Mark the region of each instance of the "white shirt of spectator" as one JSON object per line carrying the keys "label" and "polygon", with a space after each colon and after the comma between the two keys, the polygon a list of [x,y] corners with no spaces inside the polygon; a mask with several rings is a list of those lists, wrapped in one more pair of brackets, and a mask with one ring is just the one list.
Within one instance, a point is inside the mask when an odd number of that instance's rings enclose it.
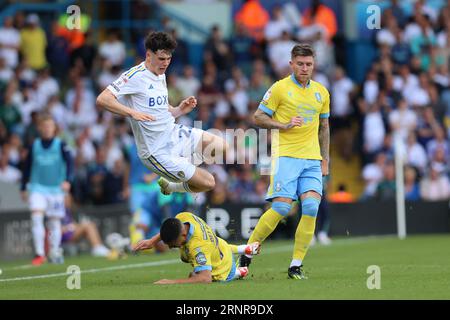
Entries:
{"label": "white shirt of spectator", "polygon": [[349,78],[345,77],[341,79],[333,82],[332,89],[332,107],[331,109],[333,116],[344,117],[350,114],[352,110],[352,107],[350,103],[350,99],[349,95],[353,88],[353,82]]}
{"label": "white shirt of spectator", "polygon": [[110,64],[114,66],[121,65],[125,59],[126,55],[126,51],[124,43],[121,41],[116,41],[114,42],[105,42],[100,45],[99,52],[100,56],[101,56],[107,60]]}
{"label": "white shirt of spectator", "polygon": [[200,82],[197,78],[193,77],[187,78],[183,77],[179,77],[177,80],[175,85],[177,89],[178,89],[182,92],[183,96],[196,96],[201,86]]}
{"label": "white shirt of spectator", "polygon": [[396,39],[394,34],[388,29],[381,29],[376,35],[376,39],[378,44],[386,44],[391,47],[396,44]]}
{"label": "white shirt of spectator", "polygon": [[412,91],[405,91],[403,92],[403,96],[405,97],[408,102],[410,106],[417,106],[422,107],[427,105],[430,103],[430,99],[429,95],[426,90],[420,87],[419,87]]}
{"label": "white shirt of spectator", "polygon": [[410,146],[406,146],[407,158],[407,163],[417,168],[423,173],[427,165],[427,156],[424,148],[418,143],[413,144],[415,145]]}
{"label": "white shirt of spectator", "polygon": [[284,31],[291,32],[291,28],[290,24],[284,19],[282,18],[278,20],[270,20],[267,24],[264,31],[265,36],[266,40],[271,41],[280,38],[283,32]]}
{"label": "white shirt of spectator", "polygon": [[2,48],[2,45],[11,45],[19,47],[20,43],[20,33],[14,28],[6,28],[2,27],[4,28],[0,28],[0,57],[3,57],[8,67],[14,69],[18,64],[18,50],[11,48]]}
{"label": "white shirt of spectator", "polygon": [[269,45],[268,50],[268,54],[270,61],[275,68],[277,72],[281,72],[288,68],[289,68],[289,62],[291,58],[291,50],[297,43],[291,40],[283,41],[285,40],[279,40]]}
{"label": "white shirt of spectator", "polygon": [[58,95],[60,89],[57,81],[52,77],[47,77],[49,78],[44,79],[38,83],[38,87],[36,93],[38,101],[37,101],[39,108],[44,108],[47,104],[50,97],[54,95]]}
{"label": "white shirt of spectator", "polygon": [[7,83],[13,79],[14,73],[9,67],[4,67],[6,68],[0,69],[0,81]]}
{"label": "white shirt of spectator", "polygon": [[67,92],[66,99],[66,105],[70,110],[67,116],[68,121],[68,125],[78,127],[85,127],[90,126],[95,123],[97,115],[95,107],[95,96],[91,89],[84,87],[83,90],[79,108],[78,112],[73,111],[73,107],[74,103],[76,94],[75,89],[71,89]]}
{"label": "white shirt of spectator", "polygon": [[437,180],[432,180],[428,178],[423,179],[420,184],[420,192],[424,200],[433,201],[444,200],[448,200],[450,197],[450,182],[448,177],[442,174]]}
{"label": "white shirt of spectator", "polygon": [[378,83],[376,80],[369,80],[364,83],[363,94],[364,98],[369,104],[373,104],[376,100],[379,92],[379,88]]}
{"label": "white shirt of spectator", "polygon": [[383,178],[383,170],[375,163],[369,163],[363,168],[362,175],[363,179],[366,181],[366,185],[364,193],[367,196],[373,196],[375,193],[379,182],[381,182]]}
{"label": "white shirt of spectator", "polygon": [[154,153],[169,137],[174,125],[175,119],[169,111],[168,93],[165,75],[155,75],[145,67],[145,61],[120,75],[121,76],[106,88],[111,91],[121,103],[131,108],[151,115],[155,117],[156,121],[137,121],[131,118],[130,121],[138,150],[139,157],[145,159]]}
{"label": "white shirt of spectator", "polygon": [[395,130],[405,142],[407,138],[409,131],[413,129],[417,126],[417,116],[415,112],[409,109],[403,110],[397,110],[392,111],[389,115],[389,123],[391,126],[398,125],[397,129]]}
{"label": "white shirt of spectator", "polygon": [[385,134],[385,130],[382,118],[381,112],[371,112],[366,115],[364,119],[364,130],[363,134],[364,138],[364,144],[368,152],[374,152],[381,149],[383,145]]}

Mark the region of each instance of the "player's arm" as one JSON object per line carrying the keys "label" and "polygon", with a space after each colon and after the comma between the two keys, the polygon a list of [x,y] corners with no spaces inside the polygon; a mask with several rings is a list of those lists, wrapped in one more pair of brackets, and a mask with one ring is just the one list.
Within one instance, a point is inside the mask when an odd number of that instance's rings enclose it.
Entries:
{"label": "player's arm", "polygon": [[212,281],[212,275],[210,270],[201,270],[203,271],[196,272],[192,272],[188,278],[180,279],[162,279],[158,281],[157,281],[153,284],[174,284],[195,283],[211,283]]}
{"label": "player's arm", "polygon": [[178,107],[174,107],[170,105],[169,106],[169,111],[172,115],[175,118],[188,113],[192,111],[196,106],[197,104],[197,99],[193,96],[191,96],[181,101]]}
{"label": "player's arm", "polygon": [[322,173],[324,176],[328,175],[329,171],[329,165],[328,167],[329,157],[329,147],[330,135],[329,122],[328,118],[320,118],[319,127],[319,141],[320,149],[322,160]]}
{"label": "player's arm", "polygon": [[142,240],[137,243],[133,248],[133,251],[137,251],[149,249],[153,248],[157,243],[161,241],[160,233],[158,233],[158,234],[149,239]]}
{"label": "player's arm", "polygon": [[64,192],[69,192],[72,182],[74,179],[73,159],[68,148],[64,142],[62,142],[61,145],[61,153],[66,165],[66,175],[65,180],[62,184],[61,186]]}
{"label": "player's arm", "polygon": [[118,115],[126,117],[131,117],[138,121],[152,121],[156,119],[153,116],[133,109],[124,105],[119,102],[114,94],[107,88],[100,93],[96,100],[97,107],[98,106]]}
{"label": "player's arm", "polygon": [[295,126],[299,127],[303,125],[303,118],[299,116],[293,117],[290,122],[286,123],[282,123],[273,119],[271,115],[270,115],[261,109],[259,107],[254,114],[254,121],[257,126],[262,128],[269,129],[279,129],[284,130],[289,129]]}

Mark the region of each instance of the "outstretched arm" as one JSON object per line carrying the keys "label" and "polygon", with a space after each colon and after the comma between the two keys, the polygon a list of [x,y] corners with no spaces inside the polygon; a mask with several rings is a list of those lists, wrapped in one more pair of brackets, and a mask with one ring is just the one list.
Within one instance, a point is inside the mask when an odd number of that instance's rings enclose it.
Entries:
{"label": "outstretched arm", "polygon": [[279,129],[284,130],[289,129],[295,126],[299,127],[303,125],[303,118],[299,116],[293,117],[290,122],[286,123],[282,123],[275,120],[270,116],[266,113],[260,109],[257,109],[254,115],[254,121],[257,126],[262,128],[269,129]]}
{"label": "outstretched arm", "polygon": [[322,159],[322,175],[327,176],[329,173],[329,145],[330,137],[329,122],[328,118],[322,118],[320,119],[319,128],[319,142]]}
{"label": "outstretched arm", "polygon": [[151,115],[135,110],[120,103],[114,95],[109,89],[105,89],[96,99],[96,104],[101,107],[113,113],[126,117],[131,117],[138,121],[152,121],[156,119]]}
{"label": "outstretched arm", "polygon": [[160,233],[158,233],[158,234],[151,238],[152,239],[147,239],[139,241],[133,248],[133,251],[137,251],[149,249],[153,248],[159,241],[161,241]]}
{"label": "outstretched arm", "polygon": [[158,281],[157,281],[153,284],[173,284],[194,283],[210,283],[212,282],[212,278],[211,271],[209,270],[202,270],[202,271],[195,273],[197,272],[192,272],[189,277],[190,278],[178,279],[162,279]]}

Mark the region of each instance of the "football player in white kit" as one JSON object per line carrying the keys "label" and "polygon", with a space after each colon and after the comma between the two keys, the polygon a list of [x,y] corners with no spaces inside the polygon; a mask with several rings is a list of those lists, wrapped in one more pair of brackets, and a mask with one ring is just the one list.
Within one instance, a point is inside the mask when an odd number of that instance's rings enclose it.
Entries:
{"label": "football player in white kit", "polygon": [[[138,150],[139,157],[146,166],[161,177],[159,183],[162,193],[167,194],[174,192],[202,192],[212,190],[215,185],[214,177],[207,171],[194,165],[191,160],[194,154],[201,154],[203,160],[217,159],[218,155],[224,155],[227,146],[225,141],[220,137],[208,133],[200,129],[188,127],[175,123],[175,118],[188,113],[196,107],[197,101],[195,97],[191,96],[182,101],[178,107],[174,107],[169,104],[165,73],[171,61],[172,53],[177,45],[176,41],[168,34],[164,32],[151,32],[145,40],[146,54],[145,61],[123,73],[120,77],[106,88],[97,98],[97,105],[113,113],[130,118],[131,125]],[[205,155],[204,150],[210,150],[210,155]]]}

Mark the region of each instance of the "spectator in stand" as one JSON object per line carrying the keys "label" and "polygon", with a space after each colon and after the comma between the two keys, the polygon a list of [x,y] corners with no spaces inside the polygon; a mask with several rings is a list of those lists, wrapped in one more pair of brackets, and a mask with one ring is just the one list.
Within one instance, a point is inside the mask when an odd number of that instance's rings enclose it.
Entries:
{"label": "spectator in stand", "polygon": [[264,38],[264,31],[266,26],[270,19],[270,16],[266,9],[262,6],[259,0],[245,0],[241,8],[239,9],[234,18],[235,24],[243,24],[247,29],[251,37],[255,39],[256,42],[261,43]]}
{"label": "spectator in stand", "polygon": [[74,86],[67,91],[66,96],[65,103],[69,110],[68,113],[69,125],[71,130],[75,130],[81,129],[85,127],[93,125],[96,121],[97,115],[95,107],[95,97],[94,93],[91,88],[87,86],[87,82],[80,77],[75,75],[74,82]]}
{"label": "spectator in stand", "polygon": [[106,166],[106,149],[102,146],[98,146],[96,152],[96,157],[95,162],[88,164],[87,173],[87,193],[88,199],[92,204],[97,205],[104,204],[106,201],[106,196],[104,188],[105,184],[105,180],[108,173],[109,172]]}
{"label": "spectator in stand", "polygon": [[404,171],[404,179],[405,183],[404,186],[405,196],[405,200],[410,201],[417,201],[421,199],[419,185],[417,179],[417,173],[414,167],[410,166],[405,166]]}
{"label": "spectator in stand", "polygon": [[262,48],[256,45],[255,41],[249,34],[244,24],[240,23],[236,25],[236,29],[234,34],[230,40],[230,48],[232,53],[234,64],[240,68],[248,78],[251,74],[252,62],[256,56],[262,55]]}
{"label": "spectator in stand", "polygon": [[351,131],[351,117],[353,113],[353,108],[351,102],[354,86],[352,80],[346,76],[344,69],[341,67],[336,67],[332,84],[331,94],[333,98],[331,101],[331,114],[332,118],[330,122],[333,130],[333,142],[342,157],[348,160],[351,157],[353,144],[353,135]]}
{"label": "spectator in stand", "polygon": [[383,180],[378,184],[375,195],[375,199],[383,201],[386,200],[390,200],[395,199],[396,192],[395,171],[394,161],[387,161],[384,168],[383,176]]}
{"label": "spectator in stand", "polygon": [[382,149],[386,132],[385,126],[379,103],[377,102],[369,106],[365,101],[360,99],[359,102],[359,107],[363,114],[363,146],[364,154],[366,162],[371,162],[375,154],[379,152]]}
{"label": "spectator in stand", "polygon": [[375,161],[364,166],[362,173],[362,177],[365,182],[365,188],[361,200],[364,200],[372,197],[375,195],[378,184],[382,181],[384,174],[384,168],[387,158],[385,153],[381,152],[375,156]]}
{"label": "spectator in stand", "polygon": [[0,58],[4,59],[6,65],[9,69],[13,69],[17,67],[19,59],[19,52],[20,44],[21,40],[19,31],[14,27],[13,22],[13,17],[7,16],[4,20],[2,29],[0,27]]}
{"label": "spectator in stand", "polygon": [[428,159],[431,162],[438,148],[439,149],[443,149],[444,157],[447,163],[450,159],[450,149],[448,140],[446,139],[446,135],[444,130],[441,126],[437,126],[435,132],[434,139],[431,140],[427,143],[426,147]]}
{"label": "spectator in stand", "polygon": [[274,41],[268,45],[267,49],[267,53],[270,63],[272,69],[276,78],[279,79],[286,77],[291,71],[289,63],[291,59],[291,50],[297,43],[292,40],[291,34],[287,31],[283,31],[280,39]]}
{"label": "spectator in stand", "polygon": [[417,130],[417,140],[422,146],[426,146],[430,141],[434,139],[434,135],[436,130],[439,126],[439,124],[435,117],[434,113],[431,107],[427,107],[419,111],[418,123]]}
{"label": "spectator in stand", "polygon": [[224,82],[229,75],[229,71],[232,65],[232,53],[228,44],[223,38],[222,31],[218,25],[214,25],[211,29],[211,33],[205,44],[205,49],[204,54],[207,58],[205,60],[211,59],[217,69],[217,74],[218,80],[220,84]]}
{"label": "spectator in stand", "polygon": [[398,103],[398,107],[389,114],[388,117],[391,130],[394,134],[398,134],[405,142],[407,138],[410,131],[414,131],[417,126],[417,117],[416,113],[408,108],[408,105],[406,100],[402,98]]}
{"label": "spectator in stand", "polygon": [[331,40],[337,32],[337,22],[336,15],[332,9],[328,7],[319,0],[312,0],[311,7],[305,10],[303,14],[303,26],[310,26],[315,24],[318,25],[323,26],[326,32],[325,34],[327,42],[331,42]]}
{"label": "spectator in stand", "polygon": [[420,192],[423,199],[427,201],[431,201],[450,200],[450,182],[448,177],[445,173],[445,167],[440,164],[436,163],[432,163],[428,175],[421,180],[420,185]]}
{"label": "spectator in stand", "polygon": [[428,164],[427,157],[424,147],[417,142],[416,134],[411,131],[408,136],[406,147],[406,162],[410,165],[418,169],[421,174],[423,174]]}
{"label": "spectator in stand", "polygon": [[118,66],[122,67],[126,57],[126,51],[124,42],[120,40],[119,31],[115,30],[110,30],[107,34],[107,40],[100,44],[99,51],[99,55],[104,58],[108,61],[110,65],[114,66]]}
{"label": "spectator in stand", "polygon": [[293,30],[292,30],[291,26],[287,20],[283,17],[283,13],[281,5],[275,5],[272,9],[272,15],[271,19],[265,27],[264,34],[265,41],[269,44],[278,40],[282,38],[282,33],[285,31],[291,34]]}
{"label": "spectator in stand", "polygon": [[33,70],[37,71],[47,66],[46,54],[47,40],[46,35],[44,31],[39,25],[40,20],[38,15],[33,13],[27,16],[26,21],[26,27],[21,30],[20,35],[21,39],[20,50],[28,64]]}
{"label": "spectator in stand", "polygon": [[0,150],[0,180],[1,182],[12,183],[18,183],[21,179],[22,175],[21,171],[16,168],[16,167],[9,165],[9,159],[8,150],[2,149],[4,150]]}

